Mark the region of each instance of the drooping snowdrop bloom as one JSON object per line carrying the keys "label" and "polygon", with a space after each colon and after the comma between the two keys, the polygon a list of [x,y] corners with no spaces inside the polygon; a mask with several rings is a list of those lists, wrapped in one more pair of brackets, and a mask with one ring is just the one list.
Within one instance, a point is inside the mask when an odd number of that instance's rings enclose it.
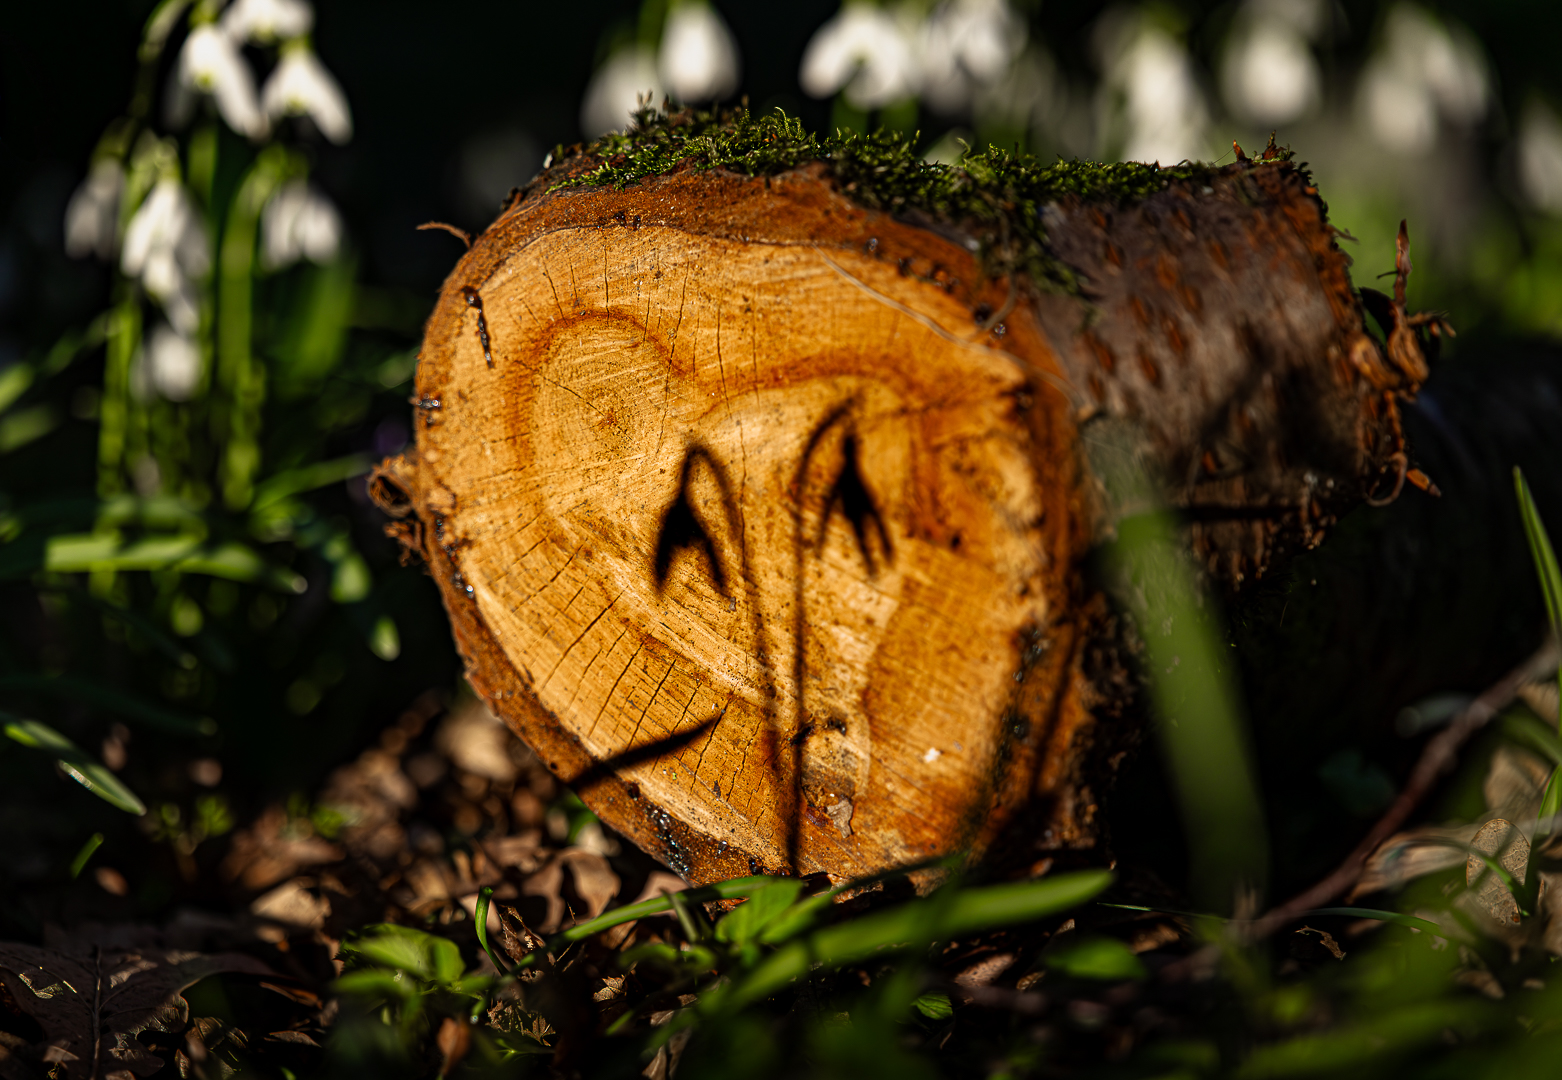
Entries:
{"label": "drooping snowdrop bloom", "polygon": [[1382,48],[1369,62],[1361,77],[1358,107],[1369,130],[1389,148],[1408,153],[1428,152],[1437,140],[1439,118],[1461,125],[1470,125],[1484,116],[1488,105],[1489,87],[1485,61],[1476,39],[1461,28],[1446,28],[1418,5],[1402,2],[1389,13]]}
{"label": "drooping snowdrop bloom", "polygon": [[918,67],[913,42],[916,23],[911,17],[899,19],[884,9],[868,3],[851,2],[812,36],[804,52],[799,78],[804,91],[815,97],[828,97],[844,89],[846,101],[856,109],[877,109],[914,95],[918,88]]}
{"label": "drooping snowdrop bloom", "polygon": [[1524,193],[1535,206],[1556,215],[1562,215],[1562,122],[1550,107],[1535,99],[1525,109],[1520,124],[1517,149],[1517,164],[1519,179]]}
{"label": "drooping snowdrop bloom", "polygon": [[193,334],[199,325],[199,311],[192,279],[203,277],[210,268],[210,254],[205,230],[193,204],[178,180],[167,176],[156,183],[127,226],[120,266],[126,275],[140,280],[147,292],[160,303],[173,326],[185,334]]}
{"label": "drooping snowdrop bloom", "polygon": [[87,177],[73,194],[67,206],[65,217],[65,247],[68,254],[78,258],[92,253],[106,261],[112,258],[117,238],[120,204],[125,184],[124,167],[117,158],[103,157],[94,162]]}
{"label": "drooping snowdrop bloom", "polygon": [[1324,12],[1318,0],[1249,0],[1238,13],[1222,61],[1222,87],[1227,104],[1239,117],[1257,124],[1286,124],[1307,114],[1320,104],[1323,79],[1310,45],[1323,23]]}
{"label": "drooping snowdrop bloom", "polygon": [[280,61],[268,80],[262,94],[266,115],[274,120],[287,115],[307,115],[330,141],[339,144],[349,141],[352,135],[351,114],[343,91],[305,41],[293,41],[284,46]]}
{"label": "drooping snowdrop bloom", "polygon": [[311,5],[303,0],[237,0],[224,12],[221,22],[222,29],[235,41],[253,41],[262,45],[300,37],[308,33],[312,27],[314,15]]}
{"label": "drooping snowdrop bloom", "polygon": [[1026,44],[1026,26],[1005,0],[945,0],[929,16],[919,31],[922,95],[929,105],[946,113],[967,108],[978,88],[992,85],[1004,77]]}
{"label": "drooping snowdrop bloom", "polygon": [[268,202],[262,212],[262,262],[270,269],[280,268],[306,257],[319,265],[332,261],[339,252],[343,228],[339,214],[326,197],[315,190],[304,179],[287,182]]}
{"label": "drooping snowdrop bloom", "polygon": [[1122,160],[1171,164],[1204,154],[1208,113],[1191,58],[1183,44],[1150,19],[1139,18],[1114,28],[1106,35],[1104,92],[1122,97]]}
{"label": "drooping snowdrop bloom", "polygon": [[691,2],[678,5],[667,16],[658,57],[658,70],[662,81],[673,97],[686,102],[704,102],[722,99],[733,93],[739,85],[739,57],[735,40],[719,14],[705,2]]}
{"label": "drooping snowdrop bloom", "polygon": [[209,23],[193,27],[178,57],[177,82],[180,91],[170,110],[178,118],[187,117],[194,93],[212,95],[223,120],[235,131],[253,138],[264,137],[268,124],[259,107],[253,75],[236,42],[217,25]]}
{"label": "drooping snowdrop bloom", "polygon": [[646,46],[632,45],[618,50],[594,73],[583,100],[581,111],[581,124],[584,134],[589,138],[624,128],[641,101],[648,93],[651,104],[659,104],[667,90],[661,81],[655,54]]}
{"label": "drooping snowdrop bloom", "polygon": [[167,400],[179,402],[189,400],[196,390],[202,376],[202,360],[199,345],[190,337],[160,322],[153,330],[144,347],[141,374],[146,384]]}

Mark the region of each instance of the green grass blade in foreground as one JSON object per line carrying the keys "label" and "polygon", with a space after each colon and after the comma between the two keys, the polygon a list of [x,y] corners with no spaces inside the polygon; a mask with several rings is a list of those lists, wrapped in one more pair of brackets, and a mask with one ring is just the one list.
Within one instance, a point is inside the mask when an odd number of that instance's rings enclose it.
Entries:
{"label": "green grass blade in foreground", "polygon": [[951,897],[928,897],[817,930],[776,950],[752,971],[725,990],[707,995],[701,1006],[708,1010],[736,1010],[773,994],[811,970],[816,963],[830,968],[861,961],[883,950],[916,945],[1028,921],[1058,913],[1091,899],[1111,884],[1114,875],[1106,871],[1084,871],[1046,879],[963,889]]}
{"label": "green grass blade in foreground", "polygon": [[484,887],[479,892],[474,912],[474,927],[480,946],[500,975],[506,974],[510,968],[501,960],[489,941],[486,923],[493,892],[492,887]]}
{"label": "green grass blade in foreground", "polygon": [[1541,841],[1555,833],[1555,821],[1558,814],[1562,812],[1562,766],[1557,766],[1552,772],[1544,789],[1541,805],[1538,813],[1539,825],[1535,842],[1532,845],[1532,859],[1536,857],[1543,845]]}
{"label": "green grass blade in foreground", "polygon": [[353,454],[344,457],[318,462],[276,474],[256,486],[251,511],[260,511],[285,498],[367,473],[373,464],[365,454]]}
{"label": "green grass blade in foreground", "polygon": [[1190,887],[1200,906],[1212,911],[1230,910],[1239,890],[1261,885],[1267,867],[1267,843],[1261,806],[1249,758],[1242,712],[1216,619],[1206,610],[1191,565],[1177,538],[1175,521],[1164,512],[1150,512],[1119,524],[1119,538],[1111,553],[1119,598],[1132,611],[1143,639],[1159,738],[1172,779],[1192,854]]}
{"label": "green grass blade in foreground", "polygon": [[1386,922],[1445,938],[1449,936],[1449,929],[1426,919],[1387,910],[1355,907],[1330,907],[1307,910],[1303,916],[1328,915],[1359,918]]}
{"label": "green grass blade in foreground", "polygon": [[1511,712],[1504,715],[1501,722],[1503,731],[1518,741],[1537,751],[1555,766],[1562,766],[1562,740],[1551,725],[1537,722],[1530,714]]}
{"label": "green grass blade in foreground", "polygon": [[[613,909],[596,918],[569,928],[553,936],[548,943],[549,949],[573,943],[629,921],[673,910],[673,904],[667,895]],[[685,900],[691,903],[703,903],[713,900],[745,898],[765,887],[785,879],[762,876],[756,876],[729,880],[685,891],[683,895]]]}
{"label": "green grass blade in foreground", "polygon": [[88,838],[73,858],[69,866],[69,875],[72,880],[77,879],[91,857],[102,844],[105,838],[103,833],[97,832]]}
{"label": "green grass blade in foreground", "polygon": [[[1515,466],[1514,479],[1520,510],[1532,556],[1536,566],[1553,635],[1557,642],[1562,646],[1562,572],[1549,537],[1522,472]],[[1562,665],[1559,665],[1558,676],[1559,695],[1562,695]],[[1558,729],[1562,733],[1562,704],[1559,704]]]}
{"label": "green grass blade in foreground", "polygon": [[138,816],[145,813],[145,807],[139,798],[103,765],[90,757],[66,737],[48,725],[29,719],[9,720],[4,727],[5,734],[17,743],[55,755],[60,768],[88,790],[118,808]]}

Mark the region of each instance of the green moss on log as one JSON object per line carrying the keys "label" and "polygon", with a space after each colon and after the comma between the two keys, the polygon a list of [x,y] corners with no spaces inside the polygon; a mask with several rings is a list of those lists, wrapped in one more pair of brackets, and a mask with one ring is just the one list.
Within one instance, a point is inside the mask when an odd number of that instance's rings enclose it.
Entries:
{"label": "green moss on log", "polygon": [[[968,152],[955,164],[928,163],[916,150],[915,136],[884,130],[868,134],[846,130],[821,138],[781,111],[756,117],[743,108],[727,112],[686,110],[667,112],[649,108],[639,111],[627,132],[608,134],[587,145],[557,149],[539,183],[543,190],[592,185],[623,187],[646,178],[688,170],[720,169],[752,177],[771,176],[820,161],[830,170],[843,193],[864,206],[914,220],[919,217],[955,227],[975,240],[986,272],[997,277],[1019,271],[1041,287],[1077,291],[1075,274],[1048,254],[1042,216],[1046,205],[1071,198],[1114,205],[1140,201],[1178,182],[1205,184],[1220,167],[1188,162],[1169,167],[1133,162],[1043,161],[1032,155],[994,147]],[[1289,161],[1290,151],[1274,147],[1272,139],[1262,161]]]}

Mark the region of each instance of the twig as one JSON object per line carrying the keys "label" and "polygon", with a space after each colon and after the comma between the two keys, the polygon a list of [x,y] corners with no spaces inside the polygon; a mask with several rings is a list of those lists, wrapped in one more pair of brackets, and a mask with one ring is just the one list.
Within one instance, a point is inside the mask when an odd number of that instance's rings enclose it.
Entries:
{"label": "twig", "polygon": [[469,250],[471,246],[471,237],[468,232],[448,223],[436,221],[429,221],[415,227],[417,231],[441,230],[447,232],[461,240]]}
{"label": "twig", "polygon": [[1367,860],[1382,843],[1397,832],[1442,775],[1454,767],[1461,746],[1513,700],[1521,686],[1548,674],[1558,666],[1558,646],[1549,639],[1542,647],[1471,702],[1450,723],[1447,728],[1428,741],[1415,768],[1399,796],[1372,829],[1335,871],[1311,888],[1270,911],[1250,924],[1244,936],[1249,940],[1261,940],[1287,922],[1332,901],[1357,881]]}

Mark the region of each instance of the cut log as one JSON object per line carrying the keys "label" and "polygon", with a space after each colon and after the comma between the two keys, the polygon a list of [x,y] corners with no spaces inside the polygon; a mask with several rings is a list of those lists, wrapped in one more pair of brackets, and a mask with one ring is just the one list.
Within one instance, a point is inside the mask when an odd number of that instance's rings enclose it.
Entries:
{"label": "cut log", "polygon": [[1041,192],[1028,227],[1049,279],[1016,256],[1024,211],[1013,188],[994,192],[995,219],[951,221],[857,188],[839,157],[760,176],[689,165],[621,187],[588,182],[611,158],[601,148],[565,161],[520,194],[452,272],[428,326],[417,371],[417,450],[383,464],[371,487],[440,586],[472,685],[604,821],[695,882],[762,871],[851,877],[944,854],[1001,848],[1021,864],[1096,844],[1113,766],[1141,730],[1122,625],[1081,568],[1132,507],[1109,482],[1113,455],[1133,457],[1189,515],[1194,546],[1214,579],[1233,586],[1264,572],[1290,548],[1315,543],[1340,510],[1407,474],[1394,396],[1412,391],[1425,370],[1413,327],[1384,351],[1370,335],[1322,204],[1304,172],[1279,159],[1163,174],[1140,166],[1145,191]]}

